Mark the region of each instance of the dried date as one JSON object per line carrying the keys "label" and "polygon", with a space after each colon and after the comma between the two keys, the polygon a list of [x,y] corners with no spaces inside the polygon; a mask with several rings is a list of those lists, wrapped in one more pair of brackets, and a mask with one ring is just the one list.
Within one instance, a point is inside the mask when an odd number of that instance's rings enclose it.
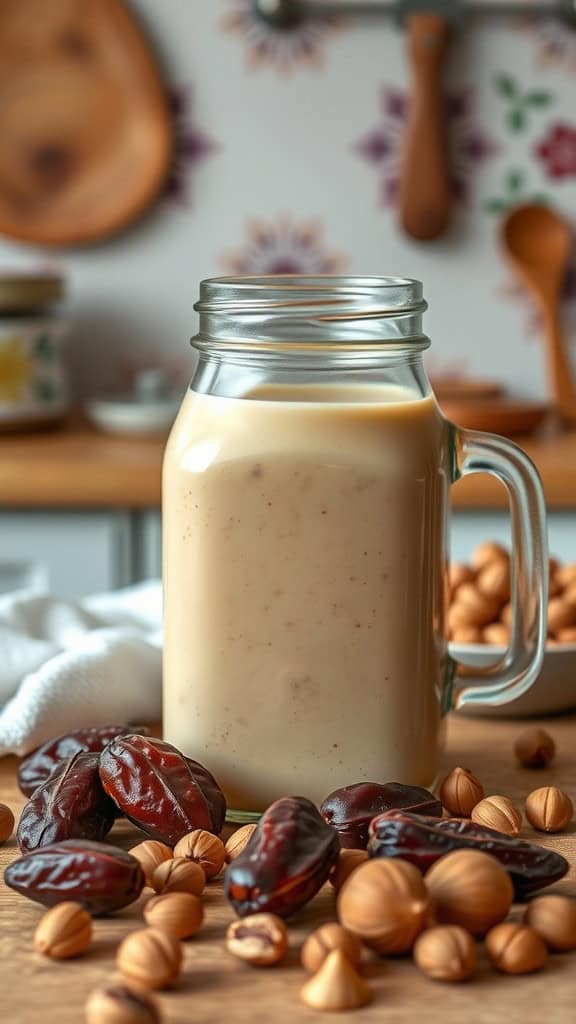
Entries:
{"label": "dried date", "polygon": [[4,879],[7,885],[28,898],[49,907],[68,900],[79,902],[90,914],[101,915],[120,909],[135,901],[140,894],[144,885],[144,873],[137,859],[125,851],[106,844],[73,839],[40,848],[11,863],[5,870]]}
{"label": "dried date", "polygon": [[320,810],[325,820],[338,830],[341,848],[366,849],[369,837],[369,825],[373,818],[391,809],[403,809],[422,815],[438,817],[442,814],[442,803],[430,792],[424,788],[396,783],[383,784],[368,782],[355,784],[335,790],[323,801]]}
{"label": "dried date", "polygon": [[225,874],[225,893],[240,917],[259,912],[270,912],[285,918],[297,911],[315,895],[327,879],[338,858],[339,850],[338,835],[334,828],[326,823],[312,802],[302,797],[286,797],[275,802],[265,812],[242,853],[232,861]]}
{"label": "dried date", "polygon": [[137,733],[146,735],[148,731],[143,727],[120,725],[110,725],[106,726],[82,728],[50,740],[37,748],[21,761],[18,770],[18,783],[21,790],[26,796],[31,796],[39,786],[46,782],[61,763],[82,752],[100,752],[109,743],[118,736]]}
{"label": "dried date", "polygon": [[390,811],[374,819],[371,824],[368,849],[370,857],[398,857],[413,863],[424,873],[441,857],[451,851],[461,849],[481,850],[494,856],[508,872],[513,883],[516,899],[526,898],[534,892],[559,880],[567,873],[569,866],[565,858],[556,852],[476,824],[468,819],[433,819],[400,811]]}
{"label": "dried date", "polygon": [[173,846],[185,835],[196,828],[204,829],[217,834],[221,831],[226,813],[226,804],[224,796],[216,781],[207,769],[181,754],[175,747],[163,741],[138,735],[130,735],[116,738],[100,754],[100,776],[104,790],[131,821],[142,829],[152,838]]}
{"label": "dried date", "polygon": [[116,806],[103,790],[99,775],[99,753],[80,753],[60,764],[46,783],[37,789],[26,805],[21,815],[17,832],[17,841],[21,851],[26,854],[37,848],[70,839],[103,840],[111,829],[116,815]]}

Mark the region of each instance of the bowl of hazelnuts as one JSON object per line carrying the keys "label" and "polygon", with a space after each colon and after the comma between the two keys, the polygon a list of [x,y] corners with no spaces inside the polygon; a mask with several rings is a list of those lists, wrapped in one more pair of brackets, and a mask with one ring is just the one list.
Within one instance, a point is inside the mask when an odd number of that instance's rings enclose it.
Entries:
{"label": "bowl of hazelnuts", "polygon": [[[448,568],[446,586],[447,611],[446,625],[451,655],[473,668],[486,665],[497,660],[509,644],[511,615],[510,592],[510,555],[505,547],[495,541],[487,541],[473,550],[469,563],[452,563]],[[512,703],[498,707],[466,708],[461,712],[467,714],[511,717],[550,714],[576,708],[576,563],[561,564],[556,558],[549,558],[548,634],[543,665],[539,678],[527,693]]]}

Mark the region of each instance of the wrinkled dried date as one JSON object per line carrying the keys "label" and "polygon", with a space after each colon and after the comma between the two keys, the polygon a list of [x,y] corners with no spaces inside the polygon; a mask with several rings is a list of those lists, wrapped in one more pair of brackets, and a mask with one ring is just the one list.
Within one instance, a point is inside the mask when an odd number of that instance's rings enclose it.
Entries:
{"label": "wrinkled dried date", "polygon": [[338,830],[341,848],[366,849],[368,843],[370,821],[375,817],[391,809],[404,809],[418,814],[439,817],[442,813],[442,804],[434,795],[424,788],[396,783],[383,784],[367,782],[352,785],[335,790],[323,801],[320,810],[325,820]]}
{"label": "wrinkled dried date", "polygon": [[22,852],[27,853],[39,847],[53,844],[69,839],[103,840],[112,827],[116,814],[116,806],[103,790],[99,775],[99,753],[80,753],[59,765],[48,781],[37,789],[26,805],[21,815],[17,832],[17,842]]}
{"label": "wrinkled dried date", "polygon": [[537,890],[556,882],[567,873],[569,866],[565,858],[556,852],[476,824],[466,819],[432,819],[400,811],[390,811],[374,819],[370,827],[369,856],[374,857],[398,857],[411,862],[424,873],[442,856],[454,850],[465,849],[481,850],[494,856],[508,872],[513,883],[517,900],[525,898]]}
{"label": "wrinkled dried date", "polygon": [[285,918],[295,912],[313,897],[326,880],[338,857],[339,843],[337,831],[325,822],[312,802],[302,797],[287,797],[276,801],[266,810],[243,852],[230,863],[225,876],[225,893],[240,917],[259,912],[270,912]]}
{"label": "wrinkled dried date", "polygon": [[186,834],[198,828],[219,834],[223,826],[226,810],[225,798],[216,781],[204,767],[181,754],[175,747],[163,741],[138,735],[130,735],[116,738],[100,754],[100,777],[105,791],[132,822],[141,828],[152,838],[173,846]]}
{"label": "wrinkled dried date", "polygon": [[105,914],[128,905],[138,898],[144,885],[144,874],[138,861],[127,852],[106,844],[71,839],[63,842],[43,847],[12,862],[5,870],[4,879],[7,885],[28,898],[49,907],[64,901],[76,901],[93,915]]}
{"label": "wrinkled dried date", "polygon": [[21,790],[26,796],[31,796],[39,786],[45,784],[62,762],[69,759],[79,752],[100,752],[109,743],[118,736],[137,733],[147,735],[148,731],[144,727],[134,726],[109,725],[100,727],[87,727],[62,735],[47,742],[30,753],[20,764],[18,770],[18,783]]}

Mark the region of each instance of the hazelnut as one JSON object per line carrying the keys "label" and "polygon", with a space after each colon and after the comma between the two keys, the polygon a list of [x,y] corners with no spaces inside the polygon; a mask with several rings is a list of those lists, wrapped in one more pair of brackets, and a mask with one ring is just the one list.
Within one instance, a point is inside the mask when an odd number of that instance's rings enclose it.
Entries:
{"label": "hazelnut", "polygon": [[512,607],[511,603],[506,603],[502,609],[500,615],[500,620],[504,625],[511,626],[512,622],[513,614]]}
{"label": "hazelnut", "polygon": [[136,991],[121,983],[108,983],[92,992],[85,1005],[85,1018],[86,1024],[160,1024],[161,1020],[157,1006],[148,995],[140,991]]}
{"label": "hazelnut", "polygon": [[559,631],[571,626],[575,624],[576,610],[573,605],[567,602],[564,598],[554,597],[549,600],[548,605],[548,613],[547,620],[549,633],[555,634]]}
{"label": "hazelnut", "polygon": [[489,563],[481,569],[476,579],[476,586],[481,593],[487,598],[495,600],[501,605],[509,601],[510,597],[510,571],[508,562],[503,559],[498,559]]}
{"label": "hazelnut", "polygon": [[568,628],[559,630],[556,635],[556,639],[558,643],[565,644],[576,644],[576,627],[570,627]]}
{"label": "hazelnut", "polygon": [[364,863],[368,860],[368,854],[366,850],[352,849],[341,849],[339,855],[335,868],[330,876],[330,881],[337,892],[339,891],[346,880],[358,866]]}
{"label": "hazelnut", "polygon": [[155,870],[161,863],[172,859],[173,855],[172,849],[166,845],[158,841],[152,840],[147,840],[138,844],[130,850],[130,854],[138,860],[144,872],[146,884],[151,887],[152,885],[152,877]]}
{"label": "hazelnut", "polygon": [[321,1011],[338,1011],[353,1010],[366,1005],[373,1000],[373,992],[369,986],[350,964],[341,950],[335,950],[327,956],[319,970],[301,989],[301,998],[310,1008]]}
{"label": "hazelnut", "polygon": [[452,631],[451,638],[452,642],[456,644],[474,644],[482,642],[482,633],[479,627],[471,625],[462,625]]}
{"label": "hazelnut", "polygon": [[526,974],[540,969],[547,960],[547,949],[541,938],[531,927],[515,922],[503,922],[490,930],[486,936],[485,943],[488,958],[496,969],[506,974]]}
{"label": "hazelnut", "polygon": [[477,957],[475,941],[469,932],[457,925],[438,925],[423,932],[416,941],[414,948],[414,959],[418,967],[430,978],[437,981],[456,982],[469,978],[475,970]]}
{"label": "hazelnut", "polygon": [[199,897],[187,892],[168,892],[151,898],[146,904],[144,911],[144,918],[148,926],[168,932],[178,939],[185,939],[197,934],[203,922],[204,912],[202,903]]}
{"label": "hazelnut", "polygon": [[358,968],[362,955],[362,946],[360,941],[357,937],[337,923],[329,922],[310,934],[303,945],[301,953],[301,962],[305,969],[312,974],[318,971],[328,955],[336,949],[340,950],[352,966]]}
{"label": "hazelnut", "polygon": [[448,568],[448,582],[452,595],[462,583],[469,582],[474,582],[475,574],[474,570],[469,566],[463,563],[451,563]]}
{"label": "hazelnut", "polygon": [[554,786],[545,786],[531,792],[526,799],[525,808],[526,817],[530,824],[537,830],[547,832],[559,832],[566,826],[573,816],[573,805],[569,797],[561,790]]}
{"label": "hazelnut", "polygon": [[522,816],[510,799],[502,796],[493,795],[485,798],[478,803],[471,812],[471,818],[475,823],[511,836],[518,836],[522,826]]}
{"label": "hazelnut", "polygon": [[509,564],[509,554],[505,547],[498,543],[491,541],[487,541],[475,547],[472,553],[471,562],[474,568],[479,569],[494,561],[503,561]]}
{"label": "hazelnut", "polygon": [[449,607],[446,620],[448,629],[452,636],[459,630],[465,628],[479,628],[468,606],[456,602]]}
{"label": "hazelnut", "polygon": [[439,790],[439,795],[442,805],[454,817],[469,817],[473,808],[484,796],[484,790],[482,785],[475,775],[469,770],[456,766],[444,779]]}
{"label": "hazelnut", "polygon": [[256,824],[249,823],[240,827],[230,836],[225,845],[225,857],[226,863],[230,863],[238,856],[242,853],[252,836],[257,827]]}
{"label": "hazelnut", "polygon": [[465,609],[468,615],[468,623],[482,626],[492,621],[497,614],[500,606],[500,602],[480,592],[474,583],[464,583],[458,588],[456,604],[452,606]]}
{"label": "hazelnut", "polygon": [[63,902],[51,908],[44,914],[36,928],[34,936],[34,947],[36,951],[48,957],[56,959],[66,959],[79,955],[87,949],[91,942],[93,929],[91,916],[79,903],[71,902]]}
{"label": "hazelnut", "polygon": [[573,610],[576,603],[576,579],[572,579],[569,584],[564,591],[562,595],[564,602],[570,606]]}
{"label": "hazelnut", "polygon": [[199,829],[191,832],[180,839],[174,849],[174,857],[186,859],[198,864],[203,870],[207,880],[216,877],[222,869],[225,861],[225,846],[220,838],[205,830]]}
{"label": "hazelnut", "polygon": [[417,936],[425,928],[430,912],[430,899],[421,874],[414,865],[400,859],[372,859],[357,868],[343,885],[338,896],[338,916],[343,926],[361,938],[364,943],[380,953],[405,953],[411,949]]}
{"label": "hazelnut", "polygon": [[514,891],[509,875],[495,858],[481,851],[471,850],[457,850],[442,857],[431,867],[426,876],[426,884],[435,909],[435,914],[439,923],[459,924],[477,937],[483,936],[488,930],[507,916],[513,901]]}
{"label": "hazelnut", "polygon": [[182,952],[180,943],[175,937],[167,932],[154,928],[146,928],[131,933],[123,940],[118,949],[116,960],[117,967],[128,981],[145,988],[160,989],[167,987],[176,979],[180,971],[182,960]]}
{"label": "hazelnut", "polygon": [[524,916],[524,923],[534,929],[551,951],[567,951],[576,949],[576,900],[569,897],[555,894],[538,896],[529,903]]}
{"label": "hazelnut", "polygon": [[483,630],[482,637],[484,643],[499,646],[508,646],[510,641],[510,628],[501,622],[489,623]]}
{"label": "hazelnut", "polygon": [[8,840],[12,834],[15,824],[15,820],[13,812],[7,805],[0,803],[0,845]]}
{"label": "hazelnut", "polygon": [[559,566],[556,570],[555,574],[555,578],[563,588],[569,587],[572,582],[576,582],[576,563],[570,563],[563,566]]}
{"label": "hazelnut", "polygon": [[275,964],[284,958],[288,945],[287,929],[282,919],[271,913],[256,913],[231,923],[226,933],[226,945],[229,952],[241,959],[257,966],[267,966]]}
{"label": "hazelnut", "polygon": [[548,732],[541,728],[535,727],[526,729],[519,734],[514,746],[515,757],[524,768],[538,769],[548,767],[553,761],[555,754],[555,742]]}
{"label": "hazelnut", "polygon": [[179,857],[161,863],[154,871],[152,877],[152,886],[157,893],[178,892],[188,892],[200,897],[205,887],[205,875],[203,869],[197,864],[192,861]]}

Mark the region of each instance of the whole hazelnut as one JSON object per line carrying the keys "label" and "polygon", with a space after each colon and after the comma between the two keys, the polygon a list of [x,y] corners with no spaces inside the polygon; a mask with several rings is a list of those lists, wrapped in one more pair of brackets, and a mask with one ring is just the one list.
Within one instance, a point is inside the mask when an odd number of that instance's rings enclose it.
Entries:
{"label": "whole hazelnut", "polygon": [[184,858],[174,858],[160,864],[154,871],[152,877],[152,886],[157,893],[178,892],[188,892],[200,897],[205,887],[205,875],[203,870],[198,864]]}
{"label": "whole hazelnut", "polygon": [[0,845],[8,840],[12,834],[15,824],[15,820],[13,812],[7,805],[0,803]]}
{"label": "whole hazelnut", "polygon": [[508,646],[510,641],[510,628],[501,622],[496,622],[487,625],[483,630],[482,637],[484,643],[497,646]]}
{"label": "whole hazelnut", "polygon": [[344,883],[356,868],[368,860],[368,852],[365,850],[351,849],[341,849],[339,855],[336,865],[329,879],[337,893]]}
{"label": "whole hazelnut", "polygon": [[487,541],[475,547],[472,553],[471,560],[473,567],[479,570],[489,563],[500,560],[509,563],[509,554],[505,547],[497,542],[491,541]]}
{"label": "whole hazelnut", "polygon": [[548,624],[548,632],[555,635],[558,631],[574,625],[576,615],[574,606],[566,601],[563,597],[554,597],[549,600],[548,605],[548,614],[547,618]]}
{"label": "whole hazelnut", "polygon": [[555,578],[563,588],[569,587],[572,582],[576,582],[576,563],[570,563],[563,566],[556,567]]}
{"label": "whole hazelnut", "polygon": [[502,609],[500,615],[500,620],[504,625],[511,626],[513,614],[512,607],[511,603],[506,603]]}
{"label": "whole hazelnut", "polygon": [[559,630],[556,635],[556,639],[557,643],[571,645],[576,643],[576,627],[573,626],[565,629]]}
{"label": "whole hazelnut", "polygon": [[416,938],[425,927],[430,913],[430,899],[422,876],[414,865],[400,859],[372,859],[361,865],[353,872],[341,888],[338,897],[338,916],[343,926],[361,938],[364,943],[380,953],[405,953],[411,949]]}
{"label": "whole hazelnut", "polygon": [[507,916],[513,901],[514,893],[512,883],[508,874],[496,859],[484,852],[473,850],[457,850],[442,857],[432,865],[426,876],[426,884],[435,909],[435,916],[439,923],[458,924],[477,937],[483,936],[488,930]]}
{"label": "whole hazelnut", "polygon": [[555,894],[538,896],[529,903],[524,915],[524,923],[534,929],[551,951],[568,951],[576,949],[576,900],[569,897]]}
{"label": "whole hazelnut", "polygon": [[444,808],[454,817],[469,817],[474,807],[484,796],[484,790],[482,784],[471,771],[457,766],[444,779],[439,790],[439,797]]}
{"label": "whole hazelnut", "polygon": [[510,597],[510,572],[509,563],[503,559],[496,559],[486,565],[480,570],[476,579],[476,586],[481,593],[488,598],[496,600],[501,605],[509,601]]}
{"label": "whole hazelnut", "polygon": [[479,628],[479,624],[475,621],[474,616],[467,605],[461,604],[457,601],[452,604],[448,610],[446,619],[447,626],[451,636],[463,629]]}
{"label": "whole hazelnut", "polygon": [[228,951],[237,957],[256,966],[269,966],[277,963],[284,958],[288,945],[287,929],[282,919],[273,914],[267,913],[256,913],[232,922],[228,928],[226,936],[226,944]]}
{"label": "whole hazelnut", "polygon": [[502,796],[494,795],[483,798],[472,810],[471,817],[473,822],[511,836],[518,836],[522,826],[522,816],[510,799]]}
{"label": "whole hazelnut", "polygon": [[540,969],[546,961],[547,957],[546,946],[540,937],[531,927],[515,922],[503,922],[490,930],[486,936],[485,943],[488,958],[496,969],[507,974],[526,974]]}
{"label": "whole hazelnut", "polygon": [[373,992],[369,986],[348,961],[341,950],[334,950],[326,958],[318,971],[301,989],[301,998],[310,1008],[321,1011],[341,1011],[357,1009],[370,1003],[373,998]]}
{"label": "whole hazelnut", "polygon": [[448,582],[452,595],[462,583],[474,581],[475,573],[471,567],[463,563],[451,563],[448,568]]}
{"label": "whole hazelnut", "polygon": [[133,989],[121,983],[112,983],[104,985],[91,993],[85,1005],[85,1018],[86,1024],[161,1024],[161,1017],[157,1006],[147,994]]}
{"label": "whole hazelnut", "polygon": [[362,955],[362,946],[358,937],[336,923],[329,922],[310,934],[304,943],[301,952],[301,962],[305,969],[312,974],[319,970],[327,956],[336,949],[340,950],[352,966],[358,968]]}
{"label": "whole hazelnut", "polygon": [[257,827],[256,824],[251,823],[242,826],[235,831],[228,839],[225,845],[225,857],[226,863],[230,863],[238,856],[242,853],[252,836]]}
{"label": "whole hazelnut", "polygon": [[187,892],[168,892],[151,898],[146,904],[144,911],[144,918],[148,926],[168,932],[178,939],[185,939],[194,935],[200,930],[204,916],[203,904],[199,897]]}
{"label": "whole hazelnut", "polygon": [[456,644],[476,644],[482,642],[482,632],[479,627],[471,625],[462,625],[452,631],[451,638],[452,642]]}
{"label": "whole hazelnut", "polygon": [[438,925],[423,932],[416,941],[414,948],[414,959],[418,967],[431,979],[446,982],[458,982],[469,978],[475,970],[477,958],[475,941],[469,932],[457,925]]}
{"label": "whole hazelnut", "polygon": [[91,915],[78,903],[66,901],[54,906],[44,914],[36,928],[34,936],[34,947],[36,951],[48,957],[56,959],[65,959],[77,956],[85,951],[91,943],[93,927]]}
{"label": "whole hazelnut", "polygon": [[547,768],[553,761],[555,754],[555,742],[547,731],[538,727],[532,727],[522,731],[517,738],[514,747],[514,752],[518,761],[523,767],[533,769]]}
{"label": "whole hazelnut", "polygon": [[576,605],[576,579],[572,579],[572,580],[563,592],[562,596],[565,603],[572,607],[573,610]]}
{"label": "whole hazelnut", "polygon": [[180,971],[182,960],[182,952],[180,942],[166,931],[154,928],[147,928],[130,933],[120,944],[116,959],[118,969],[128,981],[145,988],[160,989],[167,987],[176,979]]}
{"label": "whole hazelnut", "polygon": [[152,877],[155,870],[160,864],[172,859],[173,855],[172,849],[166,845],[156,840],[147,840],[138,844],[130,849],[130,854],[138,860],[144,872],[146,883],[148,886],[152,887]]}
{"label": "whole hazelnut", "polygon": [[181,838],[177,843],[174,849],[174,857],[187,859],[200,865],[207,880],[216,877],[221,871],[225,861],[225,846],[220,838],[205,830],[197,829]]}
{"label": "whole hazelnut", "polygon": [[464,583],[458,589],[455,607],[465,608],[469,616],[468,621],[472,624],[482,626],[493,620],[499,611],[500,603],[495,598],[489,597],[482,593],[474,583]]}
{"label": "whole hazelnut", "polygon": [[573,807],[572,802],[565,792],[554,786],[545,786],[531,792],[526,799],[525,808],[526,818],[535,829],[546,832],[559,832],[566,826],[573,816]]}

